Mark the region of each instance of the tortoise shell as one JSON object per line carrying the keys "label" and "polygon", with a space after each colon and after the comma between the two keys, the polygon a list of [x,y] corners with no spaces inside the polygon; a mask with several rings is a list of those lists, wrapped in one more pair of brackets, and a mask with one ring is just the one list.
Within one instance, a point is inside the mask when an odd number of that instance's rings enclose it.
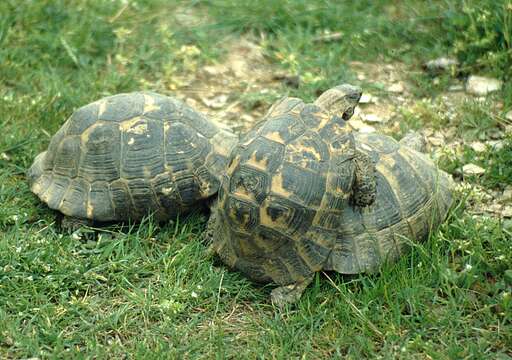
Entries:
{"label": "tortoise shell", "polygon": [[347,206],[343,214],[343,220],[339,229],[337,239],[327,261],[324,266],[324,270],[334,270],[343,274],[351,274],[376,271],[382,263],[395,261],[410,248],[411,242],[424,242],[429,236],[444,220],[453,201],[451,190],[453,186],[452,179],[444,172],[438,169],[426,155],[400,143],[388,136],[376,133],[366,134],[355,133],[357,148],[369,155],[376,165],[376,177],[377,187],[375,203],[371,206],[362,210]]}
{"label": "tortoise shell", "polygon": [[134,92],[107,97],[77,109],[52,138],[48,149],[37,156],[28,173],[31,190],[52,209],[58,210],[67,216],[98,221],[109,221],[138,220],[152,212],[158,220],[164,220],[175,216],[180,212],[186,212],[198,202],[215,195],[220,185],[218,175],[225,166],[230,149],[237,140],[236,136],[222,129],[191,108],[176,99],[149,92]]}
{"label": "tortoise shell", "polygon": [[315,272],[325,269],[350,274],[374,270],[387,259],[394,260],[407,248],[407,239],[424,240],[445,217],[452,200],[450,193],[448,176],[436,168],[428,158],[384,135],[372,134],[355,134],[355,149],[370,155],[376,167],[376,198],[374,204],[365,208],[355,207],[348,201],[350,174],[350,161],[341,167],[334,165],[341,155],[333,151],[339,138],[348,139],[346,153],[352,152],[352,137],[342,128],[333,127],[321,111],[294,99],[288,99],[271,111],[263,125],[249,133],[232,152],[227,173],[223,177],[217,205],[209,226],[217,253],[225,263],[258,282],[274,282],[282,286],[309,282]]}
{"label": "tortoise shell", "polygon": [[273,280],[278,283],[288,283],[317,271],[323,267],[336,241],[337,230],[341,225],[342,213],[349,200],[354,179],[354,156],[355,146],[354,137],[341,117],[334,116],[314,104],[305,104],[300,99],[286,98],[271,108],[264,122],[245,135],[231,153],[229,165],[223,177],[217,205],[213,211],[216,224],[213,233],[214,247],[225,263],[242,271],[255,280],[262,281]]}

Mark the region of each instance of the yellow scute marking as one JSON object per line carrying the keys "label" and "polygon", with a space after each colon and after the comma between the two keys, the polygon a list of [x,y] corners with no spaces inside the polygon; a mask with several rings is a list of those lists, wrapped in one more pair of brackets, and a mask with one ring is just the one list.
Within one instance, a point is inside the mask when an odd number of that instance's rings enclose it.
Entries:
{"label": "yellow scute marking", "polygon": [[230,176],[233,175],[234,172],[236,168],[240,162],[240,159],[238,155],[236,158],[234,158],[230,165],[227,169],[226,173]]}
{"label": "yellow scute marking", "polygon": [[80,137],[82,143],[84,144],[88,143],[90,135],[93,131],[95,129],[104,125],[100,123],[96,123],[92,125],[85,131],[84,131]]}
{"label": "yellow scute marking", "polygon": [[271,190],[272,192],[280,195],[286,198],[287,197],[293,194],[284,188],[283,185],[283,180],[282,173],[277,173],[272,177]]}
{"label": "yellow scute marking", "polygon": [[271,218],[267,213],[267,207],[265,206],[261,206],[259,210],[260,214],[260,223],[263,225],[271,228],[275,226],[274,220],[273,222]]}
{"label": "yellow scute marking", "polygon": [[304,146],[302,148],[302,152],[306,152],[312,154],[317,160],[321,160],[321,155],[314,147],[310,147]]}
{"label": "yellow scute marking", "polygon": [[141,135],[146,133],[148,130],[148,123],[139,117],[137,117],[132,119],[124,121],[119,125],[120,130],[125,132],[130,133]]}
{"label": "yellow scute marking", "polygon": [[251,166],[260,170],[266,170],[267,165],[267,159],[263,158],[264,159],[258,160],[256,157],[256,152],[254,152],[251,156],[246,162],[246,164]]}
{"label": "yellow scute marking", "polygon": [[384,176],[387,180],[394,192],[396,192],[396,190],[400,188],[395,176],[393,172],[391,170],[390,172],[390,167],[394,164],[394,160],[390,158],[386,158],[384,162],[379,162],[376,167],[376,170]]}
{"label": "yellow scute marking", "polygon": [[93,210],[94,210],[92,205],[89,202],[87,205],[87,217],[90,219],[94,218],[93,217]]}
{"label": "yellow scute marking", "polygon": [[99,117],[105,112],[107,104],[107,101],[105,100],[101,100],[100,102],[99,100],[99,104],[98,117]]}
{"label": "yellow scute marking", "polygon": [[[322,160],[322,156],[318,149],[313,146],[309,146],[305,144],[308,142],[303,139],[300,140],[292,143],[290,143],[287,147],[287,153],[294,155],[296,154],[299,155],[298,158],[303,158],[305,153],[309,153],[309,154],[313,155],[314,159],[319,161]],[[311,161],[311,159],[307,160]]]}
{"label": "yellow scute marking", "polygon": [[159,110],[161,108],[155,104],[155,102],[154,98],[147,94],[144,94],[144,113],[150,112],[155,110]]}
{"label": "yellow scute marking", "polygon": [[162,188],[161,191],[161,193],[167,196],[171,194],[173,192],[173,188],[174,187],[170,186],[166,188]]}
{"label": "yellow scute marking", "polygon": [[320,112],[315,114],[315,117],[320,120],[316,128],[316,130],[319,130],[323,128],[328,122],[331,118],[332,117],[323,112]]}
{"label": "yellow scute marking", "polygon": [[279,132],[275,131],[277,132],[271,132],[263,135],[263,137],[264,137],[270,140],[283,144],[285,143],[284,139],[283,139],[279,133]]}
{"label": "yellow scute marking", "polygon": [[381,156],[381,162],[380,160],[379,164],[384,164],[388,167],[391,168],[395,166],[396,164],[396,162],[394,158],[389,156]]}
{"label": "yellow scute marking", "polygon": [[238,187],[232,194],[239,198],[248,201],[253,201],[255,200],[253,194],[245,191],[243,187]]}

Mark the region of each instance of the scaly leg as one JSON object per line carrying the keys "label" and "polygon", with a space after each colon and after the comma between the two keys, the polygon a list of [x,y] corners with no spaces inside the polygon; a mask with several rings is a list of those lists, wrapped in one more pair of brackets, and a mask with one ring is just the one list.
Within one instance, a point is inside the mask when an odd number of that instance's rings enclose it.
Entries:
{"label": "scaly leg", "polygon": [[283,307],[287,304],[292,304],[297,302],[300,298],[307,287],[312,281],[314,277],[312,277],[296,283],[289,285],[283,286],[273,289],[271,293],[271,300],[273,304],[279,307]]}
{"label": "scaly leg", "polygon": [[362,151],[356,150],[356,155],[354,159],[355,165],[355,179],[353,191],[353,197],[354,203],[358,206],[364,207],[370,205],[374,202],[376,195],[376,186],[375,165],[370,157]]}

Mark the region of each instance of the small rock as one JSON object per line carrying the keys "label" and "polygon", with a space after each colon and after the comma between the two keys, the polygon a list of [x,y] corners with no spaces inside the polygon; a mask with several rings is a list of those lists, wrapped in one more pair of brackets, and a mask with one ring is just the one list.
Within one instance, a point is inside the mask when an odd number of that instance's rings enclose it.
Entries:
{"label": "small rock", "polygon": [[498,204],[489,204],[491,205],[487,205],[483,210],[488,212],[491,213],[495,214],[499,214],[501,213],[503,208],[502,205]]}
{"label": "small rock", "polygon": [[352,118],[348,122],[349,126],[354,130],[358,131],[362,133],[371,133],[376,131],[376,129],[372,126],[367,125],[360,120]]}
{"label": "small rock", "polygon": [[351,118],[348,122],[349,126],[354,130],[358,131],[365,126],[367,125],[362,122],[362,121],[357,119]]}
{"label": "small rock", "polygon": [[388,92],[397,93],[403,93],[405,90],[405,88],[403,84],[399,82],[400,83],[395,83],[388,87],[387,90]]}
{"label": "small rock", "polygon": [[508,111],[505,115],[505,118],[510,121],[512,121],[512,110]]}
{"label": "small rock", "polygon": [[242,114],[240,118],[244,123],[254,123],[254,117],[248,114]]}
{"label": "small rock", "polygon": [[511,206],[508,206],[504,207],[501,213],[502,216],[508,218],[512,218],[512,208]]}
{"label": "small rock", "polygon": [[501,196],[501,201],[506,202],[512,201],[512,186],[507,186],[503,192]]}
{"label": "small rock", "polygon": [[364,121],[372,123],[382,123],[386,121],[378,115],[374,114],[361,114],[361,117]]}
{"label": "small rock", "polygon": [[361,81],[367,80],[366,79],[366,75],[362,73],[358,73],[357,75],[357,79]]}
{"label": "small rock", "polygon": [[432,134],[433,136],[434,130],[431,128],[424,128],[423,131],[423,135],[427,137],[431,136]]}
{"label": "small rock", "polygon": [[484,96],[492,92],[500,90],[502,86],[502,82],[497,79],[478,76],[471,75],[467,80],[466,87],[466,91],[471,94],[479,96]]}
{"label": "small rock", "polygon": [[452,138],[456,136],[457,134],[457,128],[455,127],[450,127],[445,130],[444,135],[447,138]]}
{"label": "small rock", "polygon": [[363,93],[359,101],[359,104],[366,104],[374,102],[374,99],[372,95],[367,93]]}
{"label": "small rock", "polygon": [[486,146],[484,143],[477,141],[473,142],[472,142],[470,146],[475,152],[480,153],[486,151]]}
{"label": "small rock", "polygon": [[198,103],[195,99],[191,98],[186,98],[185,101],[186,104],[193,108],[196,108]]}
{"label": "small rock", "polygon": [[429,137],[428,138],[428,142],[434,146],[442,146],[445,144],[445,140],[443,134],[439,132],[435,132],[433,136]]}
{"label": "small rock", "polygon": [[448,89],[448,91],[453,92],[460,92],[464,90],[464,86],[459,84],[457,85],[451,85]]}
{"label": "small rock", "polygon": [[372,126],[366,125],[364,126],[360,129],[359,130],[360,133],[372,133],[376,131],[376,129]]}
{"label": "small rock", "polygon": [[491,140],[487,142],[492,148],[494,150],[501,150],[504,146],[504,141],[502,140]]}
{"label": "small rock", "polygon": [[463,166],[463,174],[466,175],[481,175],[485,173],[485,169],[481,167],[474,164],[467,164]]}
{"label": "small rock", "polygon": [[426,62],[424,66],[425,69],[434,74],[438,74],[458,67],[459,63],[457,59],[445,57],[441,57],[436,59]]}
{"label": "small rock", "polygon": [[227,102],[228,98],[228,96],[224,94],[220,95],[210,99],[206,98],[201,98],[202,102],[207,106],[213,109],[219,109],[225,106]]}
{"label": "small rock", "polygon": [[444,144],[444,140],[441,138],[434,137],[430,137],[429,139],[428,137],[428,142],[434,146],[443,146]]}
{"label": "small rock", "polygon": [[204,66],[203,69],[204,73],[211,76],[217,76],[226,73],[228,69],[225,66],[221,65],[212,65],[208,66]]}

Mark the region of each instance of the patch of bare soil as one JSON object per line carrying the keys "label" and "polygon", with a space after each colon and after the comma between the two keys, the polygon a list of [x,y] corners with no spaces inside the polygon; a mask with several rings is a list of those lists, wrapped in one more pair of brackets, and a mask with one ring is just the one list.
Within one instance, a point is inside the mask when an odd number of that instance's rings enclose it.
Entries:
{"label": "patch of bare soil", "polygon": [[206,114],[211,118],[228,126],[235,131],[239,133],[246,131],[259,119],[264,115],[265,109],[255,108],[249,111],[244,109],[240,100],[245,94],[252,93],[264,94],[272,92],[276,93],[279,83],[275,76],[276,72],[264,57],[261,47],[254,41],[248,38],[243,37],[230,39],[225,42],[224,49],[227,55],[223,61],[198,69],[195,79],[183,90],[187,96],[186,101],[189,105]]}

